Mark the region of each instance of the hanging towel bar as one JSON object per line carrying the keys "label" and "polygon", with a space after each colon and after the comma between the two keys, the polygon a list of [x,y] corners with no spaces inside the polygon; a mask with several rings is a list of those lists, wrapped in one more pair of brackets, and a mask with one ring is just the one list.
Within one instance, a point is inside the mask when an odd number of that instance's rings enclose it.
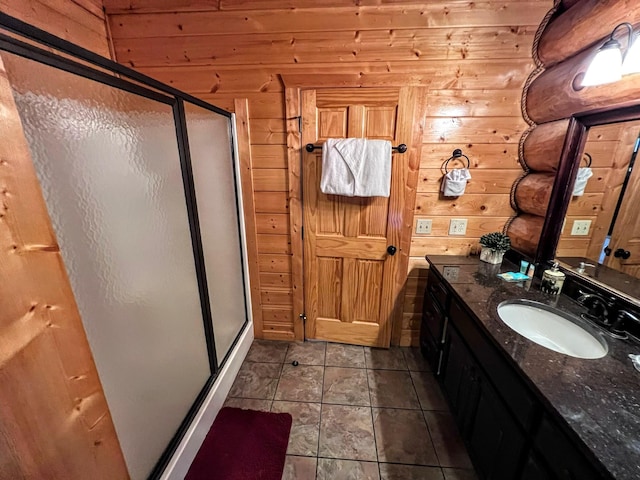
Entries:
{"label": "hanging towel bar", "polygon": [[[312,152],[315,150],[320,150],[322,149],[322,145],[316,145],[309,143],[310,144],[306,144],[305,148],[307,152]],[[404,153],[408,150],[406,144],[401,144],[395,147],[392,147],[392,150],[396,151],[399,153]]]}

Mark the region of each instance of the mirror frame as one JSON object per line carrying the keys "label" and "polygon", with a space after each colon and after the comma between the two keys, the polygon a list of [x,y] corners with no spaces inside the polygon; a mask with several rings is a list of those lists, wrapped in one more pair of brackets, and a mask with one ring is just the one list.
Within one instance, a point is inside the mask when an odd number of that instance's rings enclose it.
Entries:
{"label": "mirror frame", "polygon": [[640,103],[625,107],[612,109],[603,109],[584,114],[572,115],[570,119],[560,160],[549,202],[536,254],[536,261],[542,263],[552,261],[555,257],[563,222],[567,212],[572,195],[574,183],[581,159],[581,154],[587,141],[588,129],[596,126],[640,119]]}

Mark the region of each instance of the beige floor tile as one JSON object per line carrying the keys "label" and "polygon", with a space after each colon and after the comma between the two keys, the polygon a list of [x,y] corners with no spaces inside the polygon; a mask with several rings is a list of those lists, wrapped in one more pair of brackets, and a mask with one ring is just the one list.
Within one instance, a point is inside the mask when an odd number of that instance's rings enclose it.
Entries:
{"label": "beige floor tile", "polygon": [[230,397],[225,400],[224,407],[229,407],[268,412],[270,411],[272,402],[271,400],[254,399],[242,398],[234,398]]}
{"label": "beige floor tile", "polygon": [[425,465],[438,466],[438,460],[425,423],[420,410],[388,409],[373,408],[375,435],[379,462],[400,463],[414,465]]}
{"label": "beige floor tile", "polygon": [[411,374],[412,379],[422,410],[429,410],[450,411],[439,385],[431,373],[425,372],[412,371]]}
{"label": "beige floor tile", "polygon": [[388,349],[365,347],[365,354],[366,368],[371,369],[400,370],[407,370],[407,365],[401,348],[397,347],[392,347]]}
{"label": "beige floor tile", "polygon": [[355,368],[366,368],[363,346],[348,345],[332,343],[328,343],[326,349],[326,354],[325,365],[332,366]]}
{"label": "beige floor tile", "polygon": [[439,461],[440,466],[445,467],[455,467],[465,469],[471,469],[472,465],[462,440],[459,434],[453,418],[448,412],[425,411],[424,413]]}
{"label": "beige floor tile", "polygon": [[380,476],[381,480],[444,480],[443,474],[440,467],[433,467],[393,464],[380,463]]}
{"label": "beige floor tile", "polygon": [[414,371],[418,371],[431,372],[431,368],[430,366],[422,354],[419,348],[415,347],[408,347],[402,349],[409,370]]}
{"label": "beige floor tile", "polygon": [[369,406],[370,404],[370,399],[368,386],[367,373],[366,369],[360,369],[337,367],[325,367],[322,403]]}
{"label": "beige floor tile", "polygon": [[286,458],[282,480],[315,480],[316,476],[316,469],[317,459],[313,457],[303,457],[287,455]]}
{"label": "beige floor tile", "polygon": [[371,404],[375,407],[388,407],[397,408],[420,409],[420,404],[409,373],[408,371],[378,370],[367,370],[368,376],[369,387],[371,395]]}
{"label": "beige floor tile", "polygon": [[370,407],[333,405],[323,404],[321,420],[319,450],[319,456],[323,457],[371,461],[377,461],[372,420]]}
{"label": "beige floor tile", "polygon": [[476,474],[473,470],[469,469],[461,469],[447,468],[443,468],[444,475],[446,480],[479,480]]}
{"label": "beige floor tile", "polygon": [[289,344],[285,362],[290,363],[296,361],[301,365],[319,365],[321,366],[325,364],[325,356],[326,342],[298,342]]}
{"label": "beige floor tile", "polygon": [[241,367],[232,387],[229,394],[230,397],[236,397],[262,399],[272,400],[276,391],[280,374],[282,368],[282,364],[268,363],[259,363],[245,362]]}
{"label": "beige floor tile", "polygon": [[377,462],[368,462],[358,461],[318,458],[317,480],[379,480],[379,472]]}
{"label": "beige floor tile", "polygon": [[263,340],[254,340],[245,360],[251,362],[274,363],[283,363],[286,355],[289,344],[288,342],[271,341]]}
{"label": "beige floor tile", "polygon": [[285,401],[274,401],[271,410],[272,412],[283,413],[291,413],[293,421],[287,450],[287,454],[291,455],[312,456],[317,456],[318,450],[318,440],[320,424],[320,415],[321,407],[320,403],[291,402]]}
{"label": "beige floor tile", "polygon": [[310,366],[300,365],[295,367],[286,363],[283,367],[275,395],[275,400],[303,401],[304,402],[321,402],[322,396],[322,388],[324,367],[320,366]]}

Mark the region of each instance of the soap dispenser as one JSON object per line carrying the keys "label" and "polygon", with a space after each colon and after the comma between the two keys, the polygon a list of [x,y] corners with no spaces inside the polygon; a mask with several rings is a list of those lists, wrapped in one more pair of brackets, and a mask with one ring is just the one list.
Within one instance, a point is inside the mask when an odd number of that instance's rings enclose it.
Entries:
{"label": "soap dispenser", "polygon": [[566,276],[563,272],[559,270],[559,266],[558,262],[554,262],[552,267],[544,271],[543,274],[541,284],[541,291],[550,294],[555,295],[559,295],[562,289]]}

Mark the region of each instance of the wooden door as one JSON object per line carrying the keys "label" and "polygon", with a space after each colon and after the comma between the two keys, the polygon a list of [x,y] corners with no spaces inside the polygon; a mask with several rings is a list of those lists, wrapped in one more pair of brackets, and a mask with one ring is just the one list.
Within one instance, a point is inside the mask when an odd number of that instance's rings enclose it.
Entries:
{"label": "wooden door", "polygon": [[[637,209],[640,202],[640,166],[637,159],[629,179],[611,237],[610,245],[611,253],[605,260],[605,265],[640,279],[640,216]],[[620,248],[630,253],[629,259],[614,256],[615,251]]]}
{"label": "wooden door", "polygon": [[[306,324],[305,333],[307,338],[362,345],[389,347],[394,305],[402,286],[396,276],[400,256],[386,253],[389,246],[400,248],[403,223],[406,158],[400,159],[401,154],[393,153],[391,197],[348,197],[324,194],[319,191],[322,152],[318,150],[311,153],[304,151],[302,160],[304,245],[304,279]],[[302,92],[302,143],[322,144],[327,138],[361,137],[390,140],[394,146],[400,141],[398,131],[412,131],[404,123],[412,120],[401,118],[407,110],[401,103],[400,89],[376,89],[359,88],[306,90]]]}

